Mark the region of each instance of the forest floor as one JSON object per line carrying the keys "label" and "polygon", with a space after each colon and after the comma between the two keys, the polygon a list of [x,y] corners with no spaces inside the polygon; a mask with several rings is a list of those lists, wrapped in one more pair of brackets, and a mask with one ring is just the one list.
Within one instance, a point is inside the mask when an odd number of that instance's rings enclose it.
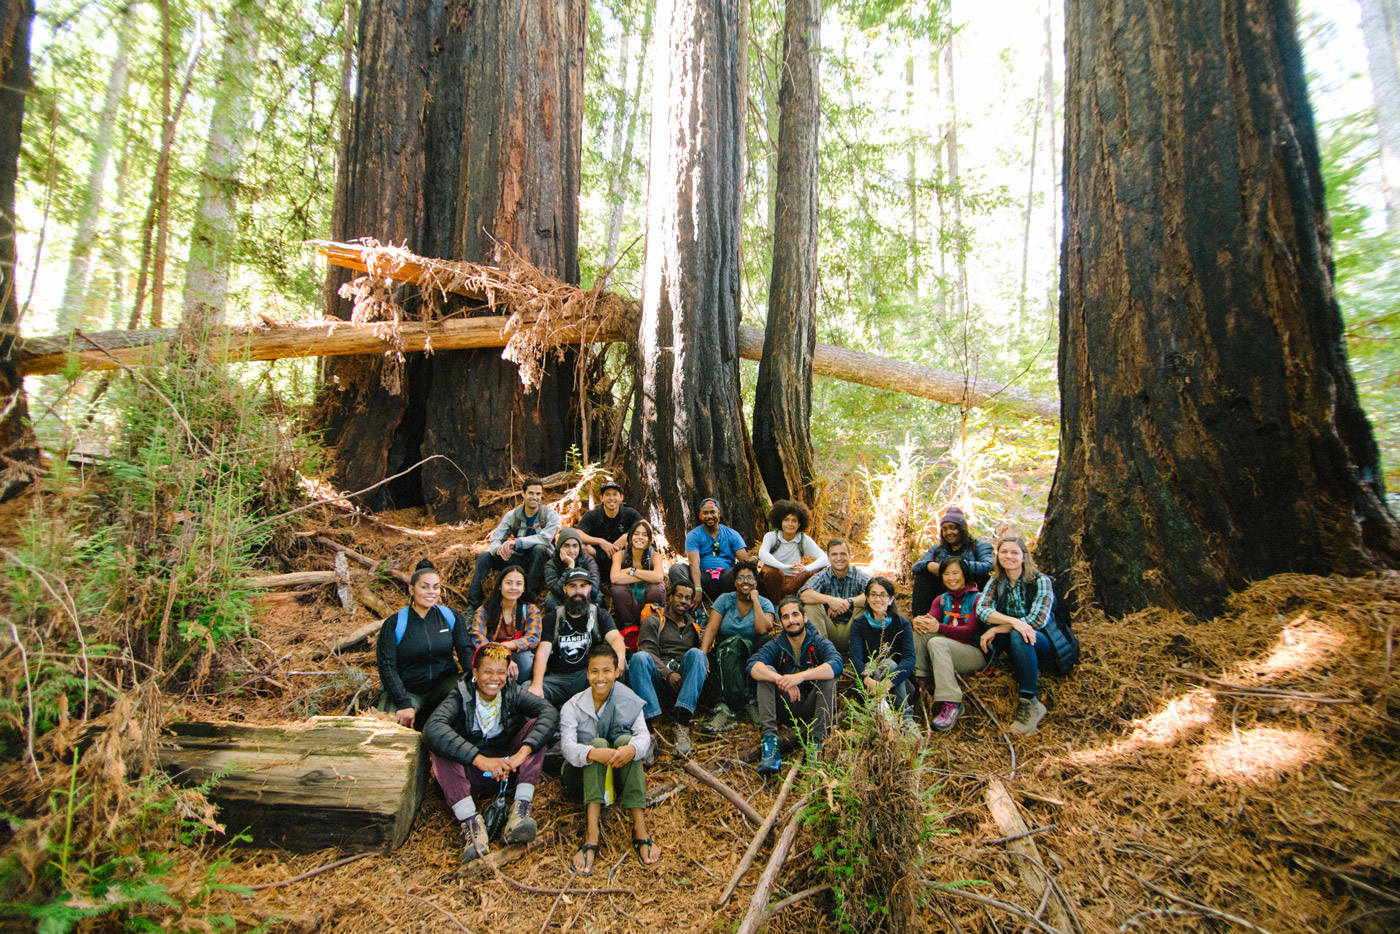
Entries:
{"label": "forest floor", "polygon": [[[1400,573],[1352,579],[1280,575],[1237,595],[1228,613],[1204,623],[1180,613],[1153,609],[1119,620],[1080,621],[1083,659],[1073,676],[1043,682],[1049,713],[1033,737],[1007,734],[1015,692],[1008,674],[970,677],[968,711],[951,733],[927,733],[926,781],[940,816],[939,833],[926,844],[924,876],[1036,911],[1039,898],[1024,886],[984,800],[989,780],[1004,782],[1035,835],[1042,859],[1073,909],[1067,934],[1121,931],[1391,932],[1400,917],[1400,700],[1392,668],[1395,629],[1400,622]],[[771,842],[725,909],[713,907],[754,832],[732,806],[684,772],[664,741],[648,788],[679,781],[684,789],[651,809],[647,819],[665,856],[656,869],[638,865],[628,844],[631,830],[619,816],[604,821],[604,844],[593,879],[571,878],[567,867],[584,829],[581,807],[561,801],[558,781],[547,778],[535,798],[540,840],[531,854],[496,873],[459,869],[461,835],[433,784],[404,847],[251,896],[218,891],[207,907],[247,925],[291,932],[684,931],[733,930],[744,915]],[[269,596],[258,641],[243,644],[240,668],[256,671],[282,657],[281,674],[237,696],[178,702],[165,719],[275,722],[344,711],[362,679],[314,672],[356,668],[372,679],[361,706],[373,704],[376,682],[372,642],[338,656],[326,654],[329,644],[372,619],[367,610],[343,611],[327,585],[296,596]],[[448,586],[466,593],[474,554],[492,526],[434,526],[411,509],[370,522],[345,516],[303,528],[302,547],[283,570],[325,570],[333,553],[313,540],[320,533],[404,571],[431,556]],[[698,737],[693,758],[767,814],[780,782],[759,776],[745,759],[758,737],[746,721],[726,738]],[[233,849],[221,883],[250,886],[284,880],[340,858],[338,851],[298,854],[249,847]],[[1026,922],[965,899],[930,895],[921,917],[928,931],[1020,931]],[[805,933],[840,930],[829,896],[819,894],[776,915],[767,930]],[[786,865],[775,898],[825,881],[805,830]],[[521,887],[624,889],[596,894],[540,894]],[[391,581],[376,586],[386,604],[402,605]]]}

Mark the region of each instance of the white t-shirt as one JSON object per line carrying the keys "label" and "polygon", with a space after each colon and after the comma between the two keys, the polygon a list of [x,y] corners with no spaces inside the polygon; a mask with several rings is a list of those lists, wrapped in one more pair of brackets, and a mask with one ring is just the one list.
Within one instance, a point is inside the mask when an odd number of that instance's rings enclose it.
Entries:
{"label": "white t-shirt", "polygon": [[[759,559],[765,565],[780,569],[789,576],[795,573],[789,565],[799,561],[804,562],[807,572],[816,572],[828,566],[829,561],[825,553],[812,538],[800,532],[791,540],[783,538],[778,530],[770,530],[763,538],[759,552]],[[809,558],[814,560],[809,565],[804,560]]]}

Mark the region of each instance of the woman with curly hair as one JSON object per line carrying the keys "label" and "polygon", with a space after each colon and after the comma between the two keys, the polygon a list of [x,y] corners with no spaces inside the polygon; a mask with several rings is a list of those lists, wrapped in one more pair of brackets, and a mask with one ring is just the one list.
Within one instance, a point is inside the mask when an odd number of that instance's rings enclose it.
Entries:
{"label": "woman with curly hair", "polygon": [[762,565],[759,587],[761,593],[775,603],[785,595],[796,594],[811,575],[829,566],[828,557],[816,542],[804,534],[810,522],[810,512],[803,503],[791,500],[779,500],[773,504],[769,514],[770,531],[765,534],[759,550],[759,559]]}

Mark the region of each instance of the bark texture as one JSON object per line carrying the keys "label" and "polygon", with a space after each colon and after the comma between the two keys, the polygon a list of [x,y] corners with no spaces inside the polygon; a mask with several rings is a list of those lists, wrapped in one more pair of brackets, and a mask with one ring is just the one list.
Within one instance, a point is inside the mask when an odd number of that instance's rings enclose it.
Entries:
{"label": "bark texture", "polygon": [[[362,4],[355,108],[344,161],[346,202],[336,238],[372,236],[442,258],[490,262],[498,243],[505,244],[549,274],[577,283],[577,238],[584,29],[584,2],[443,0],[376,0]],[[318,417],[341,485],[357,490],[435,453],[447,456],[384,488],[372,505],[424,503],[442,521],[474,515],[470,493],[480,486],[507,486],[523,473],[552,471],[562,465],[565,451],[578,432],[571,356],[551,366],[538,392],[524,394],[516,367],[490,350],[408,355],[400,371],[391,359],[364,357],[329,363]],[[457,296],[414,295],[407,289],[400,303],[422,318],[482,311]],[[348,319],[349,303],[335,298],[328,312]],[[331,284],[337,286],[350,275],[333,269]]]}
{"label": "bark texture", "polygon": [[14,353],[18,332],[17,284],[15,278],[15,197],[25,97],[30,86],[29,45],[34,9],[30,0],[8,0],[0,8],[0,502],[13,497],[39,474],[39,450],[29,422],[26,396]]}
{"label": "bark texture", "polygon": [[1221,3],[1072,0],[1067,4],[1067,124],[1059,368],[1062,402],[1060,456],[1039,551],[1042,564],[1073,576],[1079,598],[1092,597],[1111,616],[1153,605],[1214,614],[1232,590],[1278,572],[1355,573],[1400,562],[1400,533],[1384,502],[1378,452],[1350,375],[1336,298],[1319,160],[1289,0],[1229,0]]}
{"label": "bark texture", "polygon": [[810,429],[817,284],[819,83],[818,70],[821,7],[819,0],[786,0],[783,39],[782,78],[779,93],[780,118],[772,263],[767,328],[757,379],[754,413],[753,440],[759,470],[771,501],[791,498],[813,503],[814,457]]}
{"label": "bark texture", "polygon": [[696,524],[700,498],[714,495],[722,504],[726,523],[748,536],[758,532],[760,508],[739,392],[740,236],[743,165],[743,33],[739,0],[659,0],[656,17],[658,39],[652,78],[653,89],[650,182],[642,321],[639,332],[633,429],[633,497],[651,504],[652,517],[673,549],[683,549],[685,533]]}

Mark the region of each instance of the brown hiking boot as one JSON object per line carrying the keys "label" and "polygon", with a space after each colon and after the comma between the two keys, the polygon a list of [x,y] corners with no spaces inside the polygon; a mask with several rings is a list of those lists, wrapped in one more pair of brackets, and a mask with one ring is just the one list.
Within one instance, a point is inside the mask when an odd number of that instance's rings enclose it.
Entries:
{"label": "brown hiking boot", "polygon": [[675,754],[680,757],[689,758],[692,751],[692,742],[688,725],[677,725],[675,729]]}
{"label": "brown hiking boot", "polygon": [[510,812],[500,841],[507,844],[522,843],[528,843],[536,839],[537,827],[536,821],[531,816],[531,803],[516,799],[512,804]]}
{"label": "brown hiking boot", "polygon": [[466,842],[462,853],[461,862],[465,864],[472,862],[486,855],[489,850],[487,833],[480,815],[474,815],[461,823],[461,830]]}

